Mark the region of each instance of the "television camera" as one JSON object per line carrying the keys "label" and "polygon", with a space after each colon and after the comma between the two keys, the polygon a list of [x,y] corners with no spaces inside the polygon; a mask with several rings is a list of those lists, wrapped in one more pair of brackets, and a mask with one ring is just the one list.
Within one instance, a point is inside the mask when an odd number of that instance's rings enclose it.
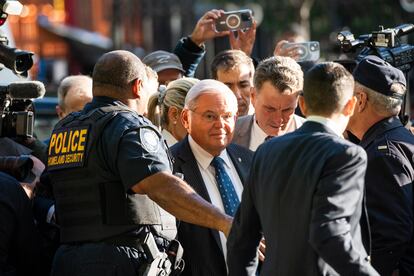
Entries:
{"label": "television camera", "polygon": [[[32,99],[36,98],[43,97],[45,90],[43,83],[36,81],[20,81],[5,85],[0,84],[0,137],[33,137],[34,117],[34,109]],[[0,71],[6,67],[15,74],[21,77],[28,77],[28,71],[33,65],[32,52],[30,52],[14,48],[8,46],[8,39],[4,35],[0,35]],[[16,0],[0,0],[0,26],[6,22],[8,15],[19,15],[23,8],[22,4]]]}
{"label": "television camera", "polygon": [[407,80],[407,92],[404,98],[401,111],[399,116],[401,121],[405,125],[409,122],[410,114],[410,100],[409,77],[409,73],[413,66],[414,62],[414,46],[412,45],[401,42],[400,37],[404,36],[414,31],[414,24],[405,24],[392,28],[385,29],[381,25],[378,31],[374,31],[370,34],[365,34],[355,38],[353,34],[349,31],[343,31],[337,34],[337,39],[340,44],[342,51],[346,53],[356,53],[356,58],[352,62],[346,61],[342,63],[346,63],[348,70],[352,71],[355,65],[367,55],[375,55],[386,61],[403,72]]}

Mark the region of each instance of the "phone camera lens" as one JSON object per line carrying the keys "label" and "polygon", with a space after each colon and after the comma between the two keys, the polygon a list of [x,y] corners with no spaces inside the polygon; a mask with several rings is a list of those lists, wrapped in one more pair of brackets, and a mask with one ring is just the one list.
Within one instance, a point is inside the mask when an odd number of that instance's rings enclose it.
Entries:
{"label": "phone camera lens", "polygon": [[239,27],[240,23],[240,17],[234,14],[227,16],[227,18],[226,23],[229,28],[234,29],[238,27]]}

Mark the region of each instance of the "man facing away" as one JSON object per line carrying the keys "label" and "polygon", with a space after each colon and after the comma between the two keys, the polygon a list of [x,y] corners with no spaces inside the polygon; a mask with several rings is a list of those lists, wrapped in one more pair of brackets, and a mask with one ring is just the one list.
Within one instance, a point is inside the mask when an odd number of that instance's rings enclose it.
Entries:
{"label": "man facing away", "polygon": [[[243,188],[249,170],[252,157],[252,152],[240,146],[231,143],[237,110],[237,100],[232,91],[224,84],[215,80],[202,80],[191,88],[186,97],[182,118],[183,124],[189,134],[185,139],[171,148],[174,159],[174,172],[183,174],[185,179],[199,195],[227,214],[233,216],[238,206]],[[191,275],[206,276],[210,275],[221,276],[227,276],[227,271],[225,259],[226,253],[226,237],[217,231],[181,221],[178,228],[178,238],[184,247],[184,258],[186,265],[183,275]]]}
{"label": "man facing away", "polygon": [[353,95],[354,80],[342,65],[330,62],[317,65],[309,70],[305,78],[304,97],[300,97],[300,107],[308,119],[298,130],[273,139],[259,147],[254,157],[250,176],[242,197],[242,201],[234,220],[228,240],[228,258],[229,276],[255,275],[256,252],[262,233],[266,241],[266,258],[261,269],[262,275],[379,275],[370,264],[363,245],[359,223],[363,208],[364,177],[367,161],[363,149],[343,139],[342,134],[354,110],[356,99]]}
{"label": "man facing away", "polygon": [[240,145],[248,148],[253,151],[266,140],[272,137],[281,135],[295,130],[301,126],[304,120],[303,118],[294,114],[298,101],[298,96],[303,87],[303,73],[299,65],[292,58],[279,56],[269,58],[262,61],[256,69],[254,76],[254,86],[252,98],[255,114],[241,117],[236,121],[235,133],[233,142]]}

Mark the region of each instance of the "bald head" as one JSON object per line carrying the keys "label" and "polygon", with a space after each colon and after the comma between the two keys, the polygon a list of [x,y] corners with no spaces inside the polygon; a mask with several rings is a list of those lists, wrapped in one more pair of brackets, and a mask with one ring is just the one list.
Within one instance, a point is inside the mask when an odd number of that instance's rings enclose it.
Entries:
{"label": "bald head", "polygon": [[83,109],[84,105],[92,100],[92,80],[89,76],[79,75],[74,76],[69,76],[63,79],[60,84],[58,88],[58,106],[56,107],[56,111],[60,119],[68,115],[69,113],[79,111]]}
{"label": "bald head", "polygon": [[136,55],[130,52],[122,50],[115,50],[117,51],[112,51],[105,54],[98,60],[94,68],[93,75],[93,90],[94,96],[108,96],[116,98],[126,98],[128,97],[127,93],[134,80],[138,79],[141,80],[145,79],[145,66]]}

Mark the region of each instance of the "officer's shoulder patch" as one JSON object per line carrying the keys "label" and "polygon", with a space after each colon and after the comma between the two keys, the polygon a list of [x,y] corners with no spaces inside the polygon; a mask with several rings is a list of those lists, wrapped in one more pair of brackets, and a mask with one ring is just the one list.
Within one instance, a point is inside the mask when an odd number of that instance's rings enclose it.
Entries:
{"label": "officer's shoulder patch", "polygon": [[386,145],[381,145],[377,147],[378,151],[381,152],[385,153],[388,152],[388,146]]}
{"label": "officer's shoulder patch", "polygon": [[160,144],[160,139],[156,132],[150,128],[143,127],[141,128],[140,129],[140,138],[143,148],[149,152],[156,152],[159,150]]}

